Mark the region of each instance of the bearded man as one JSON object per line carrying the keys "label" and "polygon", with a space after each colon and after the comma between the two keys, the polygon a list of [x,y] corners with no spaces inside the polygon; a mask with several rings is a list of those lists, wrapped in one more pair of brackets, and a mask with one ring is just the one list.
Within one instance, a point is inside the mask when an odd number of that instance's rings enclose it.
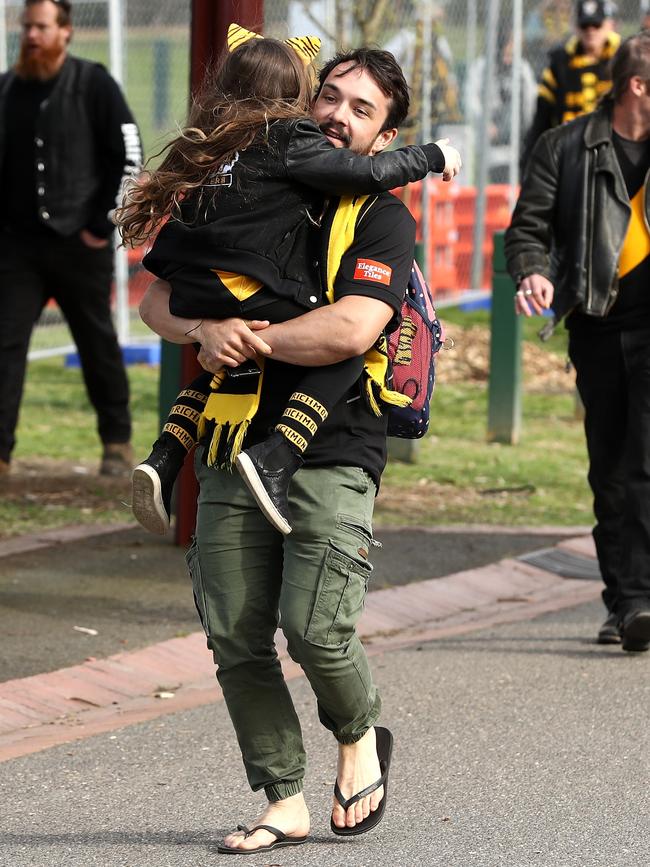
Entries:
{"label": "bearded man", "polygon": [[128,381],[110,310],[112,271],[112,217],[123,175],[140,169],[142,153],[137,126],[120,90],[103,66],[68,55],[68,46],[72,36],[71,5],[67,0],[25,0],[19,60],[13,69],[0,77],[0,294],[3,306],[0,321],[0,475],[9,471],[26,368],[27,353],[32,329],[47,302],[53,297],[61,309],[77,346],[88,396],[96,412],[103,453],[100,472],[109,476],[130,472],[132,462]]}

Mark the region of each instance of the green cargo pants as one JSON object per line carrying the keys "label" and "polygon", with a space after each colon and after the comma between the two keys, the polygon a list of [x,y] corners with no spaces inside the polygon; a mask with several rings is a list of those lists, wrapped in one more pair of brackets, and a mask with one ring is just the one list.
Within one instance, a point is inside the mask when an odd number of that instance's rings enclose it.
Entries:
{"label": "green cargo pants", "polygon": [[372,544],[371,525],[376,485],[362,469],[347,467],[300,469],[293,479],[290,494],[294,530],[285,538],[267,522],[238,474],[206,468],[202,462],[199,448],[194,462],[200,486],[196,536],[187,555],[196,604],[217,666],[217,675],[238,738],[249,782],[254,791],[264,788],[267,798],[274,802],[302,791],[306,760],[299,721],[283,677],[273,638],[279,623],[287,639],[290,656],[303,668],[317,699],[320,720],[341,743],[354,743],[379,717],[380,700],[372,679],[367,658],[354,629],[362,610],[371,568],[368,557]]}

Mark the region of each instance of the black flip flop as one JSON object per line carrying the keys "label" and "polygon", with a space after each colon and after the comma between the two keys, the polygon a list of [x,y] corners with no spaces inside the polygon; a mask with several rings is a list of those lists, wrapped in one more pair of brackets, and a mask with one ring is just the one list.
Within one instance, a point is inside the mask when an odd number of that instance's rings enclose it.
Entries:
{"label": "black flip flop", "polygon": [[262,829],[267,831],[276,836],[276,841],[269,845],[260,847],[253,849],[244,849],[226,846],[222,844],[216,848],[219,853],[223,853],[244,855],[270,851],[278,848],[298,845],[306,842],[308,836],[298,837],[290,837],[280,830],[268,825],[260,824],[249,830],[246,826],[238,825],[237,830],[244,831],[245,838],[250,836],[258,830]]}
{"label": "black flip flop", "polygon": [[376,747],[380,765],[381,775],[380,779],[352,797],[346,800],[342,794],[337,781],[334,788],[334,794],[340,805],[345,810],[383,786],[384,790],[383,797],[377,809],[353,827],[338,828],[331,819],[331,829],[334,834],[342,836],[351,836],[365,833],[376,827],[383,817],[387,802],[388,778],[393,746],[393,736],[387,728],[375,726],[376,738]]}

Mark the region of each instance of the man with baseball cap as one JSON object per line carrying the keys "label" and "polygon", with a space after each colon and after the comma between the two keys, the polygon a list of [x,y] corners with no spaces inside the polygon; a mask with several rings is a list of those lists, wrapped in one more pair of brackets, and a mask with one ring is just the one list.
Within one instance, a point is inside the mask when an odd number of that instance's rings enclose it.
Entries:
{"label": "man with baseball cap", "polygon": [[542,133],[551,128],[594,110],[599,100],[611,87],[610,62],[620,43],[620,35],[614,31],[614,17],[617,11],[613,0],[579,0],[576,9],[576,33],[564,43],[551,50],[547,67],[543,71],[539,84],[536,113],[526,139],[522,155],[522,169],[526,168],[531,151]]}

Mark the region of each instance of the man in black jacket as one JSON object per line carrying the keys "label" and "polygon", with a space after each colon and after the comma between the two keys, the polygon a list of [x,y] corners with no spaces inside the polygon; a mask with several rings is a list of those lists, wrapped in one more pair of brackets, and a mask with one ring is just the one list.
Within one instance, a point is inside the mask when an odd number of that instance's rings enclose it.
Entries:
{"label": "man in black jacket", "polygon": [[535,148],[506,239],[507,266],[517,285],[516,310],[527,316],[552,306],[557,321],[565,317],[569,335],[569,354],[577,373],[577,386],[586,410],[585,422],[596,523],[593,533],[605,588],[602,595],[609,614],[598,635],[600,643],[617,643],[622,635],[624,650],[646,651],[650,646],[650,293],[650,32],[644,31],[624,41],[614,61],[612,93],[594,113],[543,135]]}
{"label": "man in black jacket", "polygon": [[100,472],[109,475],[126,473],[132,468],[128,381],[111,316],[112,244],[113,227],[109,214],[114,209],[123,174],[138,169],[142,160],[138,130],[118,85],[102,66],[70,56],[67,49],[72,33],[70,3],[66,0],[26,0],[22,23],[23,31],[19,59],[14,69],[0,77],[0,293],[3,301],[0,322],[0,472],[8,472],[26,369],[27,352],[32,329],[49,298],[55,298],[67,321],[79,351],[87,393],[96,411],[103,452]]}
{"label": "man in black jacket", "polygon": [[537,104],[534,118],[526,136],[521,160],[522,168],[526,168],[532,149],[542,133],[551,128],[593,111],[602,95],[608,91],[611,85],[611,61],[620,43],[620,35],[614,31],[613,17],[616,13],[616,8],[612,0],[579,0],[576,7],[576,34],[549,52],[547,67],[543,71],[539,82]]}

